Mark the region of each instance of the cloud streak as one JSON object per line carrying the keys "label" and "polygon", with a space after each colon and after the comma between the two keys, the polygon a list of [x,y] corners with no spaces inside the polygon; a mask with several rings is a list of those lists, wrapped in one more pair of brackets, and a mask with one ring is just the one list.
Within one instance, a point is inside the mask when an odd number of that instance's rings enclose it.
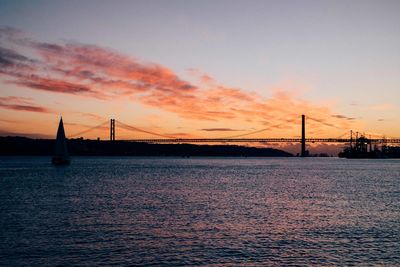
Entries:
{"label": "cloud streak", "polygon": [[216,131],[219,132],[234,131],[244,131],[242,130],[235,129],[229,128],[204,128],[200,130],[203,131],[212,132]]}
{"label": "cloud streak", "polygon": [[52,112],[48,109],[44,107],[38,106],[33,103],[32,103],[30,98],[26,98],[10,96],[11,97],[0,97],[0,108],[5,109],[7,109],[17,111],[40,112],[38,113],[50,113]]}
{"label": "cloud streak", "polygon": [[343,115],[337,114],[331,116],[334,118],[342,119],[350,121],[356,120],[356,118],[352,117],[348,117]]}

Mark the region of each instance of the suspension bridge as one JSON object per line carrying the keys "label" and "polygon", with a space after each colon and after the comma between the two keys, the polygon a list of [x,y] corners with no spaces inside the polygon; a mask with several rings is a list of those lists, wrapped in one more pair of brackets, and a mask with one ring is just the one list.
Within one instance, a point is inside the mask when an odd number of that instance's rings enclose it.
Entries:
{"label": "suspension bridge", "polygon": [[[109,123],[109,130],[110,142],[116,141],[116,121],[119,127],[127,131],[143,133],[154,137],[152,138],[126,139],[118,139],[121,141],[168,144],[189,143],[301,143],[301,156],[307,156],[308,152],[306,149],[306,143],[346,143],[351,146],[362,138],[364,143],[372,147],[372,144],[379,144],[383,145],[390,144],[400,144],[400,138],[371,138],[373,137],[367,138],[357,132],[354,135],[352,130],[345,133],[350,133],[349,137],[345,138],[342,136],[334,138],[306,138],[306,116],[301,114],[301,137],[297,138],[249,138],[245,136],[257,134],[271,129],[269,128],[261,129],[243,134],[219,138],[179,138],[142,129],[111,119],[105,122],[69,136],[71,138],[81,137],[81,136],[97,129],[105,129]],[[335,127],[334,125],[324,123],[318,120],[307,117],[310,119],[328,126]],[[279,125],[275,125],[275,127],[282,126],[283,123]],[[285,123],[293,122],[291,121],[286,121]]]}

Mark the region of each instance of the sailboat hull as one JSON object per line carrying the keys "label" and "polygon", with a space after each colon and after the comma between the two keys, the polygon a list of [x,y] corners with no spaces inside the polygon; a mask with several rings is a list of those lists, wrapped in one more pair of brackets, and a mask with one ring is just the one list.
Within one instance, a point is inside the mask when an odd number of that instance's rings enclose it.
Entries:
{"label": "sailboat hull", "polygon": [[70,159],[66,158],[58,157],[53,157],[52,160],[52,164],[55,165],[69,165],[70,163]]}

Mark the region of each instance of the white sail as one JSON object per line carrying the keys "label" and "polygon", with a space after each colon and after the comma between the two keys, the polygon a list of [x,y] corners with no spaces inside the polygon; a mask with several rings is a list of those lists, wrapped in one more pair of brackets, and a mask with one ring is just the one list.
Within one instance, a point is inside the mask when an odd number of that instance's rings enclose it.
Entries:
{"label": "white sail", "polygon": [[65,164],[69,164],[69,157],[66,142],[65,134],[62,117],[61,118],[59,124],[58,131],[57,129],[57,134],[55,146],[55,153],[52,160],[53,164],[58,165]]}

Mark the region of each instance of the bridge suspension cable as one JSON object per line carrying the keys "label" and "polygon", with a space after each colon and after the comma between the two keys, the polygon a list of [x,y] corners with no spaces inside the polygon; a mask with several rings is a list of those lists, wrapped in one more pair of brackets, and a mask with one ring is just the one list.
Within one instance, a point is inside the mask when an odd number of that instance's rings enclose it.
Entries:
{"label": "bridge suspension cable", "polygon": [[[292,120],[288,120],[284,122],[274,125],[258,130],[247,133],[236,135],[225,137],[222,138],[224,139],[239,138],[263,132],[272,129],[270,128],[274,128],[279,127],[288,123],[294,122],[298,120],[298,118],[296,118]],[[327,126],[339,129],[344,129],[333,124],[327,123],[319,119],[317,119],[310,117],[307,116],[307,119],[309,119],[313,121],[324,125]],[[340,139],[344,136],[348,134],[346,131],[345,133],[334,139]]]}
{"label": "bridge suspension cable", "polygon": [[98,125],[91,127],[90,128],[74,134],[73,135],[69,135],[69,138],[73,138],[87,133],[91,131],[104,126],[108,124],[110,122],[106,121]]}
{"label": "bridge suspension cable", "polygon": [[290,120],[288,120],[279,124],[273,125],[266,128],[265,128],[258,130],[243,134],[236,135],[232,136],[224,137],[222,139],[236,138],[250,135],[263,132],[271,129],[272,128],[280,127],[281,126],[285,124],[293,122],[297,120],[297,117],[296,119]]}
{"label": "bridge suspension cable", "polygon": [[344,137],[350,134],[349,133],[347,130],[346,132],[345,132],[342,134],[336,137],[335,139],[339,139]]}
{"label": "bridge suspension cable", "polygon": [[117,120],[116,121],[120,127],[126,130],[131,131],[146,133],[152,135],[167,138],[171,139],[175,139],[177,137],[165,135],[156,133],[151,131],[144,130],[130,125],[121,122]]}
{"label": "bridge suspension cable", "polygon": [[335,128],[340,129],[344,129],[342,128],[330,123],[327,123],[319,119],[317,119],[307,116],[306,118],[315,122],[317,122],[326,126]]}

